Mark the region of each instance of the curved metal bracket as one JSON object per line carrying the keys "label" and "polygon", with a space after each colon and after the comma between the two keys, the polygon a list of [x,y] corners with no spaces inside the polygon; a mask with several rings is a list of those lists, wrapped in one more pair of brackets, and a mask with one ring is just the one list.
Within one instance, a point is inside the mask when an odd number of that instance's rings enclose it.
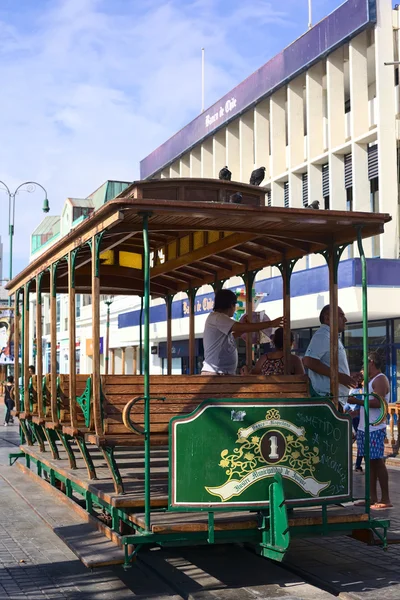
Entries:
{"label": "curved metal bracket", "polygon": [[70,253],[71,260],[69,266],[72,272],[71,282],[72,286],[72,288],[75,288],[75,273],[76,259],[79,249],[75,247]]}
{"label": "curved metal bracket", "polygon": [[[122,416],[124,425],[133,432],[138,435],[145,435],[146,433],[144,429],[133,422],[130,415],[131,410],[134,405],[141,400],[145,400],[144,396],[138,396],[129,401],[125,406],[123,410]],[[148,400],[158,400],[165,401],[166,397],[160,397],[150,396]]]}
{"label": "curved metal bracket", "polygon": [[372,426],[376,426],[381,424],[386,418],[388,414],[388,404],[386,400],[381,396],[374,392],[371,392],[368,396],[372,396],[380,401],[381,406],[380,407],[380,413],[376,420],[373,422],[369,424]]}
{"label": "curved metal bracket", "polygon": [[334,283],[337,283],[338,273],[338,268],[341,257],[344,251],[349,244],[343,244],[345,245],[337,246],[333,245],[329,248],[320,252],[320,253],[325,259],[327,264],[329,265],[329,258],[332,251],[334,254],[334,273],[333,275],[334,279]]}
{"label": "curved metal bracket", "polygon": [[95,276],[98,277],[100,276],[100,248],[102,239],[105,233],[105,230],[94,236],[95,246]]}

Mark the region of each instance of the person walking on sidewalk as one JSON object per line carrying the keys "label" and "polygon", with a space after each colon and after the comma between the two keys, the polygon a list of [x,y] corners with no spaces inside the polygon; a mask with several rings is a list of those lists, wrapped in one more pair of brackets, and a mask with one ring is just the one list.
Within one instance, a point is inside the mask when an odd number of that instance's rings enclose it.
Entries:
{"label": "person walking on sidewalk", "polygon": [[11,412],[15,407],[14,394],[14,378],[10,374],[7,378],[4,388],[5,391],[4,396],[4,403],[6,407],[6,413],[4,426],[8,426],[9,423],[13,423],[14,421],[12,417]]}
{"label": "person walking on sidewalk", "polygon": [[[389,496],[389,479],[387,470],[384,459],[384,442],[386,435],[386,420],[375,426],[370,424],[379,419],[380,409],[380,401],[373,396],[369,396],[369,419],[370,423],[369,427],[370,437],[370,468],[371,472],[370,483],[370,489],[371,509],[378,510],[382,510],[393,507],[392,506]],[[388,401],[390,397],[390,388],[388,380],[386,376],[383,372],[384,364],[383,358],[376,352],[370,352],[368,359],[368,367],[369,383],[368,390],[370,395],[373,392]],[[359,449],[359,453],[365,456],[365,422],[364,399],[359,399],[354,397],[351,402],[360,406],[360,420],[357,433],[357,444]],[[378,502],[377,489],[377,484],[378,480],[381,488],[381,500]]]}

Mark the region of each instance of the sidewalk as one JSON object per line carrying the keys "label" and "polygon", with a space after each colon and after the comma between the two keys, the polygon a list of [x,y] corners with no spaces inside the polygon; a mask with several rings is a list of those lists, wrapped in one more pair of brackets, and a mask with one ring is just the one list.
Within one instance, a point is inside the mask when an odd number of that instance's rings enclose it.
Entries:
{"label": "sidewalk", "polygon": [[[0,599],[18,600],[24,598],[35,600],[53,599],[84,600],[119,600],[133,598],[173,599],[175,595],[171,588],[144,568],[132,570],[127,574],[121,569],[110,568],[91,571],[87,569],[58,537],[29,507],[26,503],[4,480],[0,478]],[[18,451],[19,439],[17,426],[0,429],[0,465],[8,465],[8,453]]]}
{"label": "sidewalk", "polygon": [[[384,552],[380,546],[369,546],[346,536],[340,536],[333,538],[315,538],[304,540],[293,540],[287,558],[288,565],[303,570],[310,575],[313,581],[323,580],[329,583],[337,592],[351,594],[351,598],[367,600],[392,600],[400,598],[400,544],[389,545],[388,551]],[[390,533],[400,535],[400,469],[389,468],[391,502],[395,505],[392,510],[380,511],[374,511],[371,515],[377,518],[388,518],[391,522]],[[364,474],[354,474],[354,489],[359,496],[363,496],[364,484]]]}

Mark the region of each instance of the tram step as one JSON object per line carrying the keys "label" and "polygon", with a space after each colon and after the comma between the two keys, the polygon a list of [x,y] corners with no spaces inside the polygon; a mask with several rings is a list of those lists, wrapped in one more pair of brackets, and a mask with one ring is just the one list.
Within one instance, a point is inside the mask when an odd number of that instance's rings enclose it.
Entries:
{"label": "tram step", "polygon": [[107,528],[92,517],[76,503],[28,469],[18,461],[14,467],[0,467],[0,475],[25,501],[36,513],[66,544],[82,562],[87,568],[95,568],[118,564],[122,564],[124,560],[124,552],[116,545],[119,535],[112,533],[113,541],[105,537]]}

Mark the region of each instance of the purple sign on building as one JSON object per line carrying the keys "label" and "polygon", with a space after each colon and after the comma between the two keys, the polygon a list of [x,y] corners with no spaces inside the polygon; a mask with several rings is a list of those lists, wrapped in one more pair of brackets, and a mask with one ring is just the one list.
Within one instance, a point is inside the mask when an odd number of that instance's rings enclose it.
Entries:
{"label": "purple sign on building", "polygon": [[275,91],[339,46],[376,22],[376,0],[348,0],[333,12],[256,71],[217,102],[142,160],[140,164],[140,179],[146,179],[164,167],[246,110]]}

